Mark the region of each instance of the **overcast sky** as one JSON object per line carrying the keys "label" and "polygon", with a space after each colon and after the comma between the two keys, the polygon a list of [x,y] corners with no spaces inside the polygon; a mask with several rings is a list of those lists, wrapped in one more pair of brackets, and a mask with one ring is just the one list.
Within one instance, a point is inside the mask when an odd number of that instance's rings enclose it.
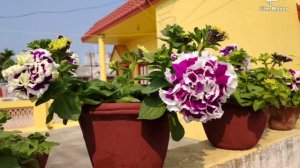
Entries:
{"label": "overcast sky", "polygon": [[[0,0],[0,52],[5,48],[11,49],[16,53],[18,53],[25,49],[28,42],[38,39],[47,38],[55,39],[60,34],[70,38],[73,40],[71,50],[81,56],[81,63],[84,61],[84,55],[88,52],[97,52],[97,45],[92,44],[82,43],[80,39],[83,34],[96,22],[127,1],[128,0]],[[107,50],[111,50],[111,45]]]}

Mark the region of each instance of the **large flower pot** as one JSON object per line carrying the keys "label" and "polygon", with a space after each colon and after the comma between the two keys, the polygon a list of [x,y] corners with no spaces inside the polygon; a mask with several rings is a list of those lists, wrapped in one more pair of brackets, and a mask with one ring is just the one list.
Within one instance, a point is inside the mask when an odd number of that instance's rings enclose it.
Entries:
{"label": "large flower pot", "polygon": [[234,150],[244,150],[249,149],[253,147],[257,144],[263,133],[266,126],[267,121],[267,117],[264,112],[260,111],[253,111],[252,107],[243,107],[236,105],[227,103],[222,106],[224,112],[223,116],[219,119],[215,119],[211,120],[206,123],[203,123],[203,126],[208,139],[213,146],[220,148]]}
{"label": "large flower pot", "polygon": [[282,107],[278,109],[278,108],[271,106],[269,108],[270,117],[268,122],[268,126],[270,129],[279,130],[289,130],[294,129],[297,121],[299,117],[299,113],[300,109],[299,107]]}
{"label": "large flower pot", "polygon": [[159,119],[155,120],[138,120],[137,118],[141,104],[137,103],[104,103],[99,106],[85,106],[79,120],[83,135],[92,164],[94,168],[159,168],[163,166],[168,146],[169,136],[169,128],[167,115],[165,115]]}

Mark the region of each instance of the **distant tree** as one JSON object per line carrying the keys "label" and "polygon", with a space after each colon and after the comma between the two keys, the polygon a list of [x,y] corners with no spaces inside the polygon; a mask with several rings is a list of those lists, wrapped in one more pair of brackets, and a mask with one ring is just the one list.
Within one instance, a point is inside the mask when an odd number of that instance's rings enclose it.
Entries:
{"label": "distant tree", "polygon": [[1,72],[3,72],[1,71],[13,65],[14,63],[14,61],[10,58],[14,55],[16,54],[13,52],[14,51],[6,48],[2,51],[4,52],[0,52],[0,82],[4,82],[4,79]]}

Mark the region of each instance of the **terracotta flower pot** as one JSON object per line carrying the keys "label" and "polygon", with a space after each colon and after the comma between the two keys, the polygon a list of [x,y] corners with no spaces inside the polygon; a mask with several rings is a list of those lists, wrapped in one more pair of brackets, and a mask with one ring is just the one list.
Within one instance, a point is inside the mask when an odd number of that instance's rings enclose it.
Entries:
{"label": "terracotta flower pot", "polygon": [[249,149],[255,146],[258,142],[261,137],[264,130],[266,126],[267,121],[267,117],[264,112],[260,111],[253,111],[251,107],[242,107],[237,105],[231,104],[225,104],[221,107],[224,111],[222,118],[209,121],[207,123],[203,123],[203,126],[208,139],[213,146],[220,148],[234,150],[244,150]]}
{"label": "terracotta flower pot", "polygon": [[[38,162],[39,168],[45,168],[47,163],[48,157],[50,155],[46,154],[38,154],[36,157],[36,158]],[[31,165],[34,163],[30,162],[24,165],[21,165],[25,168],[31,168],[35,166]]]}
{"label": "terracotta flower pot", "polygon": [[94,168],[130,168],[138,167],[149,168],[158,168],[162,167],[165,159],[168,146],[169,136],[169,129],[167,115],[165,115],[159,119],[150,121],[148,120],[139,120],[137,119],[139,111],[141,105],[138,103],[104,103],[99,106],[85,106],[79,120],[83,135],[92,164]]}
{"label": "terracotta flower pot", "polygon": [[47,163],[48,157],[50,155],[44,154],[38,154],[40,155],[36,155],[38,156],[36,157],[38,161],[40,168],[45,168]]}
{"label": "terracotta flower pot", "polygon": [[278,109],[278,108],[271,106],[269,108],[270,117],[268,122],[268,126],[270,129],[279,130],[289,130],[294,129],[297,121],[299,117],[299,113],[300,109],[299,107],[282,107]]}

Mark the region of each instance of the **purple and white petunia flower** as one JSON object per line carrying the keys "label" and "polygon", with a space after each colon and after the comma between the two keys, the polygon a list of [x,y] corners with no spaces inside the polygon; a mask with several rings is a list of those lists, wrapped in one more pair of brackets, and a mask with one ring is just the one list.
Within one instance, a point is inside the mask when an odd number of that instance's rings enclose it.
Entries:
{"label": "purple and white petunia flower", "polygon": [[288,86],[292,88],[290,89],[293,91],[299,91],[300,83],[300,71],[296,71],[292,69],[289,69],[289,71],[294,78],[294,82],[293,83],[289,83]]}
{"label": "purple and white petunia flower", "polygon": [[46,50],[42,49],[37,49],[35,50],[31,50],[25,53],[21,53],[21,54],[17,56],[17,64],[3,71],[2,72],[3,76],[8,82],[8,89],[10,92],[15,91],[17,96],[23,99],[27,99],[35,97],[40,97],[48,88],[50,81],[54,80],[57,75],[57,69],[59,65],[55,63],[51,56],[50,52]]}
{"label": "purple and white petunia flower", "polygon": [[237,49],[237,45],[233,44],[233,45],[226,46],[226,47],[220,50],[220,53],[224,56],[228,56],[233,50]]}
{"label": "purple and white petunia flower", "polygon": [[166,104],[169,111],[180,112],[184,115],[184,119],[188,122],[194,120],[204,122],[217,118],[220,118],[224,112],[221,107],[221,104],[226,102],[227,98],[232,94],[237,86],[237,76],[232,65],[228,63],[217,61],[216,57],[211,55],[211,53],[205,51],[201,53],[201,57],[198,56],[198,52],[188,53],[182,53],[178,55],[176,60],[172,62],[173,74],[169,68],[165,73],[165,76],[168,82],[169,82],[175,86],[166,90],[160,89],[159,94],[162,101]]}
{"label": "purple and white petunia flower", "polygon": [[69,64],[78,65],[79,63],[79,58],[77,54],[73,53],[72,54],[72,55],[66,57],[66,61],[67,60]]}

